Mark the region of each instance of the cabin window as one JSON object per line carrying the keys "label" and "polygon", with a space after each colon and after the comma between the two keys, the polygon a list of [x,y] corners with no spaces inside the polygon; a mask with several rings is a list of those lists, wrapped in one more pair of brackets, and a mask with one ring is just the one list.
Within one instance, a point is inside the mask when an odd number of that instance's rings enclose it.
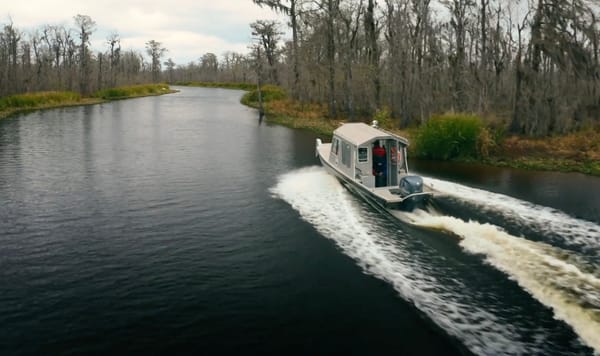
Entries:
{"label": "cabin window", "polygon": [[342,142],[342,164],[346,165],[344,166],[350,167],[351,155],[351,148],[350,144],[346,143],[347,142]]}
{"label": "cabin window", "polygon": [[359,147],[358,150],[358,162],[368,162],[368,148],[364,147]]}
{"label": "cabin window", "polygon": [[339,147],[339,141],[338,139],[334,139],[333,143],[333,147],[332,150],[335,155],[338,155]]}

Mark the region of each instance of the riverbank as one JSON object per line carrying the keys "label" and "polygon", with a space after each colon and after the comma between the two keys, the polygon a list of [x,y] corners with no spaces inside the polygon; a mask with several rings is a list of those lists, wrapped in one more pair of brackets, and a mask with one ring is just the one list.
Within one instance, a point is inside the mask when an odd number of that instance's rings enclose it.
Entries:
{"label": "riverbank", "polygon": [[505,137],[500,144],[493,155],[483,162],[499,166],[507,166],[517,168],[571,172],[578,172],[592,175],[600,176],[600,131],[596,129],[588,129],[565,135],[542,138],[531,138],[516,136]]}
{"label": "riverbank", "polygon": [[144,85],[125,86],[107,89],[99,91],[89,97],[82,97],[79,93],[64,91],[51,91],[21,94],[0,98],[0,119],[6,118],[20,113],[53,108],[86,105],[92,105],[110,101],[149,96],[160,95],[177,92],[165,84],[148,84]]}
{"label": "riverbank", "polygon": [[[477,158],[455,158],[455,162],[468,162],[489,164],[495,166],[539,170],[570,172],[577,172],[596,176],[600,176],[600,130],[591,128],[574,133],[559,136],[540,138],[532,138],[513,135],[499,137],[489,144],[487,155]],[[334,129],[346,120],[342,119],[327,119],[327,109],[324,105],[314,104],[306,104],[285,98],[286,99],[268,100],[264,103],[266,118],[268,122],[279,124],[292,128],[305,129],[310,130],[329,140]],[[419,128],[406,130],[390,129],[394,132],[409,139],[412,144],[409,149],[414,158],[416,149],[415,143]],[[257,108],[258,104],[250,92],[242,98],[242,104]],[[361,118],[360,121],[370,122],[373,118]]]}

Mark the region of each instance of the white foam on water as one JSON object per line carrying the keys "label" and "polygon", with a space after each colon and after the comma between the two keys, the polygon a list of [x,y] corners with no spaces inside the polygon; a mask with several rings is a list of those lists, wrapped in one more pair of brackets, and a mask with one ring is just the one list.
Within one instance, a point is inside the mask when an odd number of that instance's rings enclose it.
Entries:
{"label": "white foam on water", "polygon": [[349,194],[338,182],[321,168],[312,167],[292,172],[282,176],[277,184],[272,190],[273,194],[287,202],[300,214],[303,219],[310,223],[324,236],[334,241],[344,253],[354,259],[365,272],[390,283],[402,298],[411,302],[444,330],[459,339],[473,352],[480,354],[516,354],[541,353],[540,349],[535,345],[522,341],[518,332],[510,323],[504,322],[487,309],[466,302],[462,286],[447,287],[438,282],[428,265],[419,262],[411,252],[400,247],[398,236],[390,236],[390,231],[383,231],[365,217],[368,213]]}
{"label": "white foam on water", "polygon": [[555,209],[535,204],[505,195],[469,187],[459,184],[427,177],[424,177],[424,182],[439,192],[476,205],[484,210],[499,212],[508,220],[517,221],[532,227],[550,237],[556,236],[568,245],[575,246],[600,257],[600,226],[593,222],[575,218]]}
{"label": "white foam on water", "polygon": [[600,353],[600,276],[586,272],[570,262],[569,253],[547,244],[513,236],[490,224],[482,224],[472,221],[467,222],[450,216],[437,216],[424,211],[416,211],[412,213],[402,213],[404,220],[420,226],[448,231],[460,237],[460,246],[469,253],[483,255],[488,263],[505,273],[539,301],[553,310],[555,317],[569,324],[586,344],[594,349],[596,353]]}

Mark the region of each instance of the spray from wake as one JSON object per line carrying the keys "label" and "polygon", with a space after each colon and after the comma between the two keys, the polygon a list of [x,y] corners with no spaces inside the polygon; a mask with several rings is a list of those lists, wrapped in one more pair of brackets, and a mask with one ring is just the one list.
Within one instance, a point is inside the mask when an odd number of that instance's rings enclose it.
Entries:
{"label": "spray from wake", "polygon": [[293,172],[280,177],[279,182],[272,190],[275,196],[284,200],[297,210],[303,219],[310,223],[324,236],[335,241],[345,254],[351,257],[362,267],[364,271],[390,283],[405,300],[409,300],[432,320],[448,333],[457,337],[472,351],[479,354],[499,354],[544,353],[539,344],[523,340],[520,334],[511,324],[495,313],[493,308],[478,305],[469,301],[464,292],[466,288],[461,282],[455,280],[453,284],[439,282],[433,269],[417,257],[414,252],[402,245],[407,239],[398,238],[399,231],[384,231],[370,220],[364,217],[368,214],[335,179],[328,175],[320,168],[309,168]]}
{"label": "spray from wake", "polygon": [[594,348],[596,352],[600,352],[600,278],[593,274],[582,271],[577,266],[570,263],[569,253],[544,243],[531,241],[511,235],[490,224],[481,224],[471,221],[467,222],[450,216],[438,216],[422,211],[411,213],[403,213],[402,219],[413,224],[424,227],[445,230],[455,234],[461,238],[460,245],[469,253],[483,255],[488,263],[507,274],[539,301],[553,309],[555,317],[571,325],[584,342]]}
{"label": "spray from wake", "polygon": [[533,228],[537,231],[542,232],[546,238],[569,247],[574,247],[579,250],[587,253],[593,257],[600,257],[600,226],[592,222],[575,218],[555,209],[545,207],[504,195],[465,186],[455,183],[427,177],[423,179],[427,185],[433,186],[435,190],[443,194],[451,196],[461,201],[473,204],[482,210],[501,214],[504,219]]}

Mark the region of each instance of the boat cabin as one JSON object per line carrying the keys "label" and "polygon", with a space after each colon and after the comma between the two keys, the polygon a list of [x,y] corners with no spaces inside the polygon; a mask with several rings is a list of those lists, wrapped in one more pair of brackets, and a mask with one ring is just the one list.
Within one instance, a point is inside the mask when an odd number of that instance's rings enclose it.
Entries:
{"label": "boat cabin", "polygon": [[334,131],[328,161],[342,172],[349,177],[353,177],[355,181],[369,188],[398,186],[400,177],[409,173],[406,159],[406,148],[409,142],[401,137],[362,123],[350,123],[343,125]]}

